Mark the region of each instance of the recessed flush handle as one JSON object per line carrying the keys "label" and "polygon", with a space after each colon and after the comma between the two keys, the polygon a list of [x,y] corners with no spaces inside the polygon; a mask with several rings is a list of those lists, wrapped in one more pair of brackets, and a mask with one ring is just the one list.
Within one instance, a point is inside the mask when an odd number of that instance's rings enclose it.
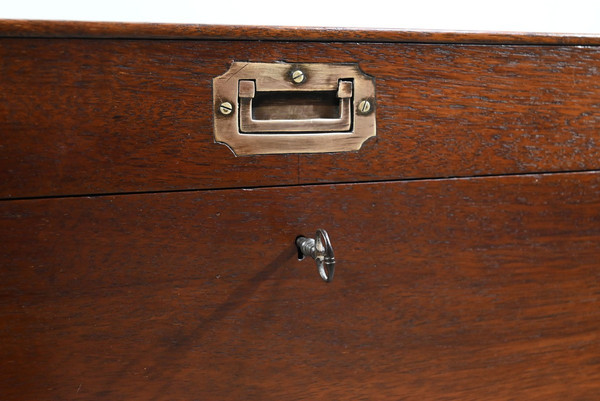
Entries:
{"label": "recessed flush handle", "polygon": [[375,79],[362,71],[356,63],[287,63],[283,62],[263,63],[237,61],[233,63],[227,72],[213,79],[213,114],[215,142],[227,145],[237,156],[246,155],[347,152],[359,150],[367,139],[376,135],[376,112]]}
{"label": "recessed flush handle", "polygon": [[318,229],[315,236],[315,239],[301,236],[296,239],[296,244],[299,250],[299,253],[304,256],[309,256],[315,260],[319,274],[324,281],[331,282],[334,276],[335,266],[335,261],[333,249],[328,235],[326,231],[322,229]]}

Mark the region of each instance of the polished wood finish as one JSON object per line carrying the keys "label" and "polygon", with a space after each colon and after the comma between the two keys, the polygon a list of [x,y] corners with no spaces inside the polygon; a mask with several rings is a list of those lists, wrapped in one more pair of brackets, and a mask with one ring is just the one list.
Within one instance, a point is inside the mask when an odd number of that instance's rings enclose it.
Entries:
{"label": "polished wood finish", "polygon": [[[588,47],[450,45],[234,41],[46,39],[0,39],[0,58],[2,65],[0,121],[0,198],[8,198],[266,186],[305,183],[507,174],[555,171],[600,170],[599,103],[600,48]],[[227,147],[214,143],[213,130],[212,78],[225,72],[233,59],[253,61],[341,62],[358,63],[364,71],[377,79],[377,137],[368,140],[358,152],[319,155],[273,155],[236,158]]]}
{"label": "polished wood finish", "polygon": [[[0,364],[1,401],[58,400],[451,400],[596,400],[600,391],[600,111],[600,42],[599,37],[371,31],[355,30],[0,21]],[[356,63],[376,80],[377,135],[356,152],[235,157],[227,147],[213,142],[212,78],[226,72],[233,61]],[[312,260],[297,261],[296,236],[312,236],[318,227],[328,230],[338,260],[334,282],[323,283]]]}
{"label": "polished wood finish", "polygon": [[511,44],[576,45],[600,45],[600,34],[570,34],[525,32],[521,33],[476,32],[416,31],[405,30],[313,27],[233,26],[161,24],[153,23],[120,23],[53,21],[0,20],[0,35],[7,37],[28,37],[131,39],[190,39],[244,41],[249,40],[274,41],[371,42],[416,43]]}
{"label": "polished wood finish", "polygon": [[[303,182],[361,181],[408,178],[471,176],[533,172],[595,170],[600,169],[600,77],[600,48],[506,46],[450,46],[382,44],[378,45],[362,44],[351,50],[351,57],[358,59],[363,70],[377,78],[377,137],[357,152],[325,155],[302,155],[299,162]],[[310,43],[303,46],[300,61],[311,59],[316,62],[347,57],[349,52],[346,45]]]}
{"label": "polished wood finish", "polygon": [[[13,201],[1,202],[0,301],[0,390],[3,400],[59,399],[130,400],[187,399],[243,400],[470,399],[565,399],[594,400],[600,392],[599,291],[598,251],[600,247],[600,173],[585,173],[300,187]],[[312,261],[298,261],[293,243],[298,234],[312,235],[318,226],[329,230],[338,262],[335,280],[329,284],[322,282]]]}
{"label": "polished wood finish", "polygon": [[[0,132],[0,197],[28,197],[82,194],[160,191],[220,187],[297,184],[298,155],[263,156],[259,159],[236,158],[227,147],[213,143],[212,79],[227,70],[232,59],[249,57],[247,46],[242,43],[209,42],[72,40],[34,39],[1,39],[0,56],[4,79],[0,81]],[[264,59],[277,60],[288,50],[285,45],[263,50]]]}

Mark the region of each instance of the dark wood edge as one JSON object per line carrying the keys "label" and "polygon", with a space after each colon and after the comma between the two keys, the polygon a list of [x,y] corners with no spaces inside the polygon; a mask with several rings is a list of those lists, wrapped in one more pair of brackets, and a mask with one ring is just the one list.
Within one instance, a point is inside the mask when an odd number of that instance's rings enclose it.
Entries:
{"label": "dark wood edge", "polygon": [[282,41],[327,41],[431,43],[480,44],[532,44],[555,45],[600,45],[600,34],[519,33],[514,32],[420,31],[350,28],[250,26],[197,25],[146,23],[87,22],[67,21],[13,20],[0,20],[0,37],[15,37],[74,38],[137,39],[185,39],[253,41],[257,40]]}

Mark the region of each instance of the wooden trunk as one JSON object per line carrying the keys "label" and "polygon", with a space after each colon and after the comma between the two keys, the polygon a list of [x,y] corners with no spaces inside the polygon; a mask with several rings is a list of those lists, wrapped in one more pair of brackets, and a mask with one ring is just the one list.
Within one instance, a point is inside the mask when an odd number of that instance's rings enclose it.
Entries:
{"label": "wooden trunk", "polygon": [[[600,37],[345,30],[2,21],[0,31],[0,400],[402,400],[598,399],[600,387]],[[228,147],[214,142],[212,79],[226,72],[233,61],[308,63],[356,63],[376,80],[377,134],[355,152],[235,156]],[[295,240],[300,235],[313,236],[317,227],[328,230],[336,255],[336,275],[331,283],[322,282],[311,259],[299,261]]]}

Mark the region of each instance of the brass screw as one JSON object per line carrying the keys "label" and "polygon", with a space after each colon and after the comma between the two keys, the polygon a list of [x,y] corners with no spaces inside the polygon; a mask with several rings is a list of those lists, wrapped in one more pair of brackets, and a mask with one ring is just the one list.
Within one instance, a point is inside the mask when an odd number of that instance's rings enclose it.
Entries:
{"label": "brass screw", "polygon": [[294,70],[291,74],[292,79],[295,84],[299,84],[305,81],[305,75],[303,71],[299,70]]}
{"label": "brass screw", "polygon": [[231,103],[229,102],[223,102],[219,107],[219,111],[224,115],[228,115],[232,113],[233,109],[233,107]]}
{"label": "brass screw", "polygon": [[371,109],[371,105],[369,101],[367,100],[362,100],[359,104],[358,108],[359,112],[363,114],[367,114]]}

